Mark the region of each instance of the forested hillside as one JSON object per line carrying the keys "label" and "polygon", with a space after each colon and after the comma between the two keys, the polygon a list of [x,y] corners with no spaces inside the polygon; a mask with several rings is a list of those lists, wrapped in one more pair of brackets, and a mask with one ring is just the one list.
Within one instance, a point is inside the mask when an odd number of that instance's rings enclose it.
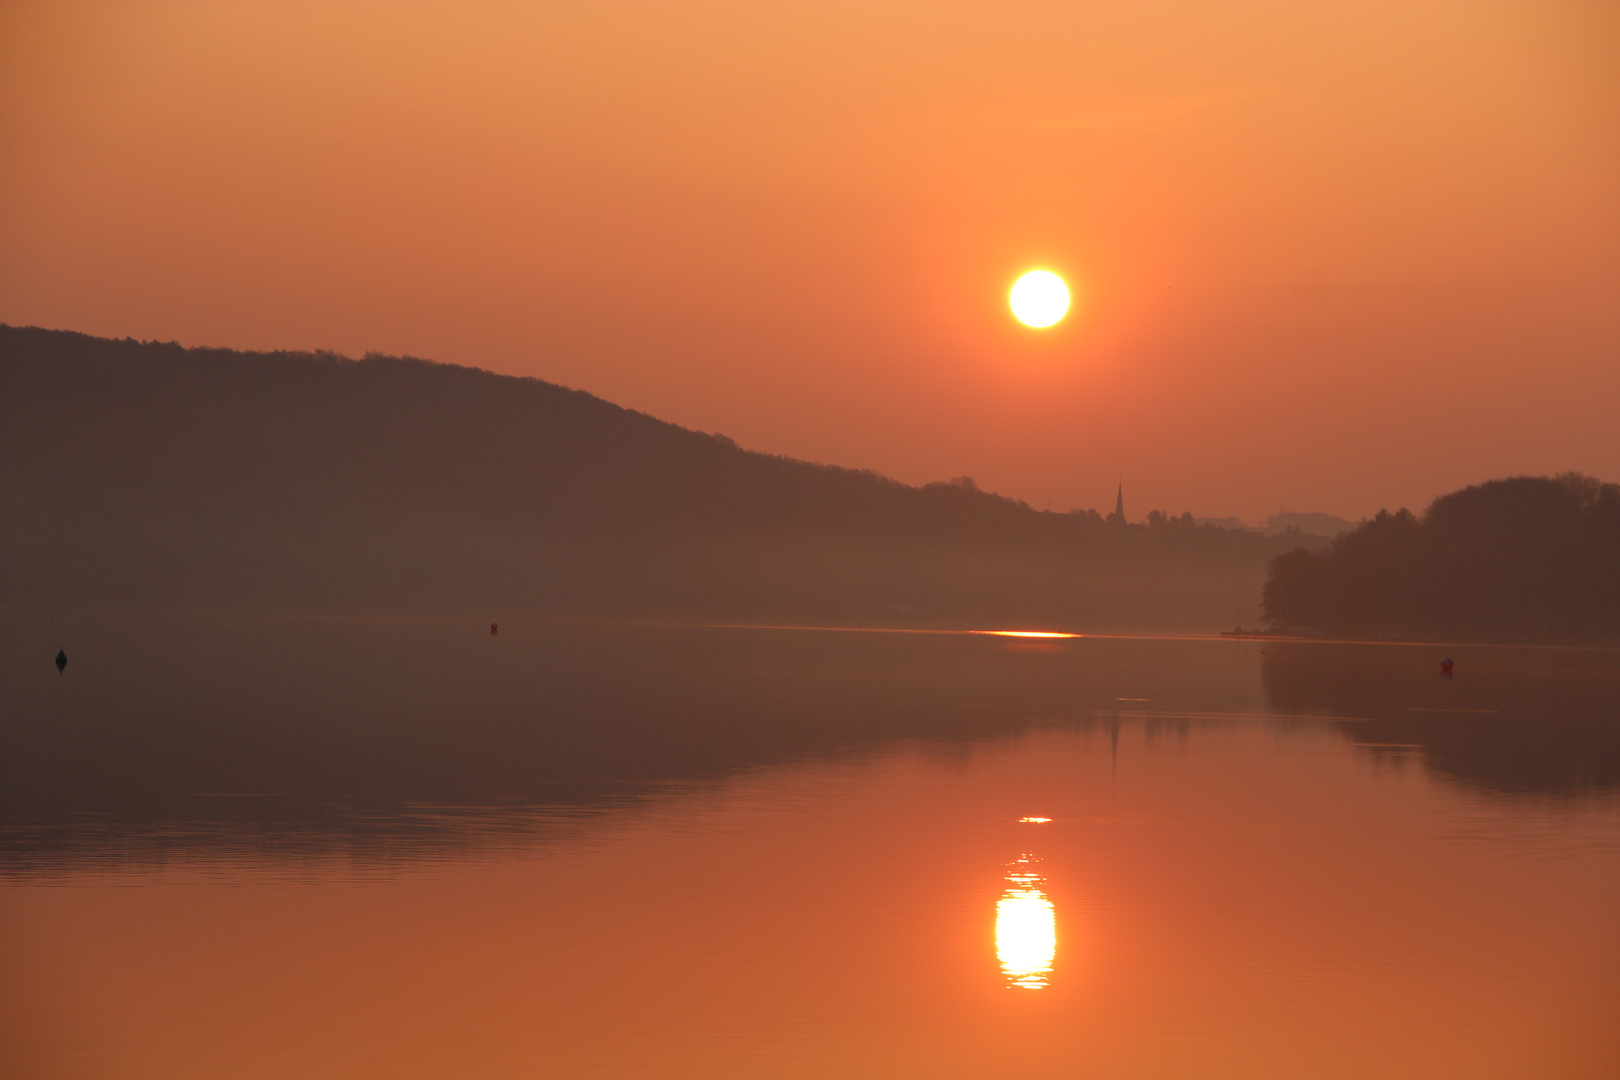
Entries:
{"label": "forested hillside", "polygon": [[1016,617],[1079,624],[1224,626],[1251,617],[1267,558],[1300,540],[1194,525],[1190,517],[1153,516],[1135,527],[1091,513],[1047,513],[976,489],[968,480],[911,487],[874,474],[746,451],[725,438],[684,429],[562,386],[414,359],[200,349],[0,326],[0,494],[5,512],[0,596],[5,602],[438,611],[621,614],[907,622]]}
{"label": "forested hillside", "polygon": [[1620,485],[1568,472],[1556,477],[1514,477],[1472,486],[1437,498],[1420,518],[1407,510],[1379,514],[1318,552],[1296,551],[1275,558],[1264,591],[1264,609],[1271,626],[1353,634],[1468,637],[1496,640],[1620,641]]}

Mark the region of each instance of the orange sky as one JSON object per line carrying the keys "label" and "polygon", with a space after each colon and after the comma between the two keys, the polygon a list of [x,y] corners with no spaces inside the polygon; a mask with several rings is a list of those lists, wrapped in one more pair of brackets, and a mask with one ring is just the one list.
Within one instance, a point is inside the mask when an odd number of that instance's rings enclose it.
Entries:
{"label": "orange sky", "polygon": [[[1283,507],[1359,516],[1496,475],[1576,468],[1620,481],[1620,8],[1608,4],[859,3],[597,3],[566,4],[0,4],[0,321],[212,345],[402,352],[558,381],[755,448],[879,470],[914,483],[962,474],[1043,507],[1109,506],[1122,473],[1132,518],[1152,507],[1255,519]],[[1079,298],[1072,316],[1050,332],[1021,329],[1006,312],[1005,288],[1035,265],[1063,272]]]}

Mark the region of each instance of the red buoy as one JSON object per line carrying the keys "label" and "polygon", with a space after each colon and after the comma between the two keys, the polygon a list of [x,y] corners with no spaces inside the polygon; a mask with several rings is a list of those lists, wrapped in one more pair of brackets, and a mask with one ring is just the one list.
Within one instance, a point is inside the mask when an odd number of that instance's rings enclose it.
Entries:
{"label": "red buoy", "polygon": [[490,634],[493,636],[498,634],[498,623],[490,623]]}
{"label": "red buoy", "polygon": [[1452,659],[1448,657],[1442,659],[1440,663],[1441,672],[1443,676],[1450,677],[1453,673],[1454,664]]}

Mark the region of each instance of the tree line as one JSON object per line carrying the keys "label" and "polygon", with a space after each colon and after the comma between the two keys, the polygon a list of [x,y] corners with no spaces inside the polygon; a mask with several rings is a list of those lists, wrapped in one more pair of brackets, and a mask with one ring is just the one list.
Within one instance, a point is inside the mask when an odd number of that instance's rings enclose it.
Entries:
{"label": "tree line", "polygon": [[1452,636],[1504,640],[1620,641],[1620,485],[1571,472],[1552,477],[1516,476],[1471,486],[1437,498],[1421,517],[1405,509],[1380,513],[1316,553],[1296,549],[1273,558],[1261,598],[1265,616],[1271,628],[1355,635],[1418,637]]}

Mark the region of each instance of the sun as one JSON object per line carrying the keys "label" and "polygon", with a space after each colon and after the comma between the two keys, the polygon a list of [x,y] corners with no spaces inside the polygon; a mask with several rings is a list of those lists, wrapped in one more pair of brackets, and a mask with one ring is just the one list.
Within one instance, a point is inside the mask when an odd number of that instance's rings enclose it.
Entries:
{"label": "sun", "polygon": [[1025,274],[1016,281],[1011,290],[1009,300],[1012,312],[1019,321],[1033,328],[1045,328],[1053,325],[1062,319],[1070,306],[1070,293],[1063,280],[1050,271],[1036,270]]}

